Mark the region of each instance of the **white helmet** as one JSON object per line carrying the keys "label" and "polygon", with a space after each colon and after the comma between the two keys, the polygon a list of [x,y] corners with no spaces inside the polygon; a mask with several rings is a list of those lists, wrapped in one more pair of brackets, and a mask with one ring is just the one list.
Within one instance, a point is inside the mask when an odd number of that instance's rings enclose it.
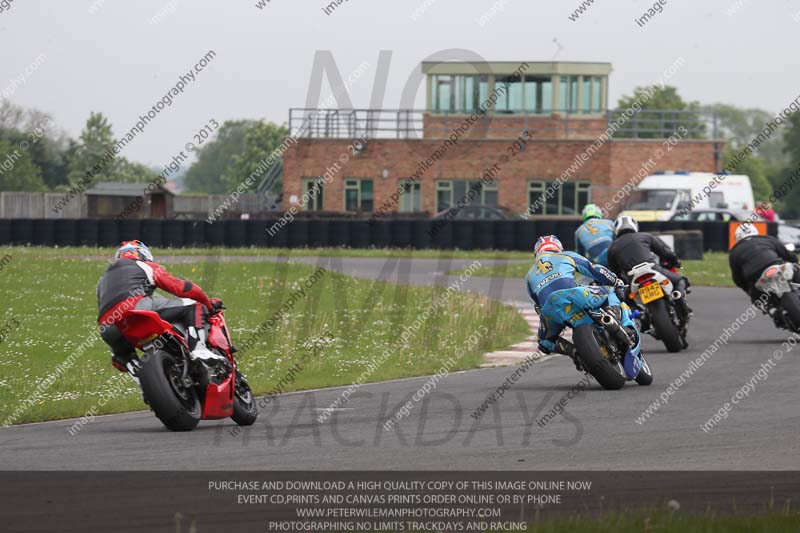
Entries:
{"label": "white helmet", "polygon": [[759,232],[755,226],[748,222],[739,225],[735,231],[735,240],[737,243],[742,240],[747,238],[759,235]]}
{"label": "white helmet", "polygon": [[639,228],[638,224],[634,218],[630,216],[626,215],[621,215],[614,221],[615,234],[618,236],[624,233],[631,232],[638,232]]}

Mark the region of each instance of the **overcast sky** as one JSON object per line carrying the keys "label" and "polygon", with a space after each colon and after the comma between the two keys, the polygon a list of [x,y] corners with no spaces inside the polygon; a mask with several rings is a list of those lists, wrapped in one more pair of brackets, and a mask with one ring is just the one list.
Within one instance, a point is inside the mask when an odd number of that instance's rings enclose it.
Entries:
{"label": "overcast sky", "polygon": [[[0,15],[0,93],[11,91],[10,102],[49,112],[66,132],[77,137],[91,110],[108,115],[118,136],[154,105],[208,50],[216,51],[216,59],[122,152],[126,157],[152,166],[166,163],[210,119],[260,118],[285,123],[289,107],[304,107],[316,50],[331,50],[344,77],[366,63],[369,67],[349,91],[355,107],[368,107],[380,49],[393,51],[384,107],[399,108],[401,91],[421,60],[443,49],[466,48],[488,60],[529,61],[551,60],[611,62],[614,68],[610,80],[610,103],[635,87],[654,81],[681,55],[686,62],[670,81],[686,99],[708,103],[719,102],[778,111],[800,93],[800,71],[797,58],[800,30],[800,0],[667,0],[662,12],[641,28],[635,22],[652,2],[627,0],[597,0],[575,23],[568,18],[581,0],[346,0],[327,16],[322,9],[330,0],[270,0],[264,10],[256,7],[257,0],[14,0]],[[38,69],[16,87],[13,82],[43,53]],[[424,92],[419,90],[417,105],[424,106]],[[416,9],[422,11],[415,22],[412,17]]]}

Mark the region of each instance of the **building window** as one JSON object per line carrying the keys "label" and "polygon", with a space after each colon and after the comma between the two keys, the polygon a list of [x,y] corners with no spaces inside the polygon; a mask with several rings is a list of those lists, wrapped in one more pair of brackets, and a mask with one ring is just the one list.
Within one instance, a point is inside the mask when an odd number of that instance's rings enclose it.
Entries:
{"label": "building window", "polygon": [[418,182],[413,182],[408,178],[400,181],[399,186],[403,191],[400,197],[400,212],[421,212],[421,184]]}
{"label": "building window", "polygon": [[[574,182],[570,181],[563,182],[559,187],[555,181],[537,181],[528,182],[528,196],[529,212],[533,215],[560,215],[577,216],[590,201],[591,182],[585,181]],[[550,193],[548,198],[548,190]]]}
{"label": "building window", "polygon": [[373,212],[373,179],[346,179],[345,184],[344,193],[345,211],[356,211]]}
{"label": "building window", "polygon": [[[602,91],[604,76],[584,75],[561,75],[559,84],[554,83],[553,76],[546,75],[516,76],[458,75],[439,75],[430,75],[431,85],[431,111],[438,113],[448,113],[469,114],[479,109],[489,96],[489,84],[492,78],[498,99],[493,108],[494,112],[506,114],[524,113],[549,114],[555,111],[571,113],[599,113],[605,110]],[[554,110],[552,104],[556,92],[559,97],[559,109]]]}
{"label": "building window", "polygon": [[523,109],[523,79],[519,76],[505,76],[503,77],[497,77],[495,83],[495,90],[498,94],[498,101],[494,108],[496,112],[507,113],[520,113]]}
{"label": "building window", "polygon": [[458,108],[466,113],[471,113],[479,109],[481,105],[488,99],[488,76],[457,76],[458,93],[459,97],[457,102]]}
{"label": "building window", "polygon": [[582,96],[581,111],[587,113],[591,111],[592,107],[592,79],[588,76],[584,76],[583,79]]}
{"label": "building window", "polygon": [[542,113],[549,114],[552,110],[552,81],[550,77],[526,77],[524,89],[525,111],[533,113]]}
{"label": "building window", "polygon": [[303,181],[303,193],[306,200],[304,208],[310,211],[321,211],[323,208],[323,185],[320,181],[320,178],[305,178]]}
{"label": "building window", "polygon": [[457,76],[445,75],[434,75],[433,80],[433,111],[448,113],[471,113],[477,110],[488,98],[489,77],[484,75],[461,75]]}
{"label": "building window", "polygon": [[598,76],[583,76],[581,111],[586,113],[602,111],[603,105],[601,101],[602,93],[602,78]]}
{"label": "building window", "polygon": [[592,111],[597,112],[603,111],[604,106],[604,102],[601,101],[602,95],[602,77],[596,76],[592,78]]}
{"label": "building window", "polygon": [[496,183],[484,183],[479,180],[438,180],[436,187],[437,196],[436,197],[436,211],[439,212],[454,207],[463,207],[469,205],[478,205],[497,206],[498,198],[498,189]]}
{"label": "building window", "polygon": [[578,108],[578,76],[562,76],[560,79],[560,100],[561,110],[571,113],[577,112]]}
{"label": "building window", "polygon": [[433,108],[435,111],[454,112],[455,104],[454,77],[449,75],[435,75],[433,78]]}

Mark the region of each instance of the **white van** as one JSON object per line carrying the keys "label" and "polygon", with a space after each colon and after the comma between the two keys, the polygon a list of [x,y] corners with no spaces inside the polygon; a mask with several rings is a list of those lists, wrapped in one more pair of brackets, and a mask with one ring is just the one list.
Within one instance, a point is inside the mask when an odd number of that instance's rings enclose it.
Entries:
{"label": "white van", "polygon": [[746,217],[754,209],[754,198],[749,177],[745,175],[719,175],[713,173],[677,171],[673,172],[661,172],[645,177],[631,194],[625,204],[622,213],[633,217],[639,221],[663,221],[671,219],[675,214],[683,210],[717,208],[726,209],[742,217]]}

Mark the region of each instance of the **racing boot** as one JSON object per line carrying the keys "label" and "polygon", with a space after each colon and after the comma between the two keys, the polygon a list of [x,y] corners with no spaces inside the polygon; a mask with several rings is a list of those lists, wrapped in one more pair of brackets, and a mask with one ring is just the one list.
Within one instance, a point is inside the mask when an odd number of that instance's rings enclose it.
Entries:
{"label": "racing boot", "polygon": [[112,355],[112,365],[120,371],[129,373],[134,377],[138,376],[138,372],[141,367],[141,364],[138,358],[135,354],[123,355],[116,355]]}
{"label": "racing boot", "polygon": [[586,372],[576,352],[574,344],[562,338],[558,338],[555,343],[557,352],[567,356],[571,358],[576,368],[580,372]]}
{"label": "racing boot", "polygon": [[135,353],[131,354],[123,355],[112,355],[112,365],[119,371],[128,373],[135,382],[139,384],[138,374],[141,367],[141,363]]}
{"label": "racing boot", "polygon": [[193,327],[189,327],[189,334],[190,344],[193,340],[194,345],[191,349],[190,355],[193,360],[202,360],[206,362],[212,362],[215,360],[227,362],[227,358],[209,349],[205,343],[205,333],[204,329],[197,329]]}
{"label": "racing boot", "polygon": [[683,278],[676,284],[675,289],[682,295],[676,300],[674,300],[675,307],[681,321],[684,324],[688,323],[689,319],[693,314],[693,310],[688,305],[686,301],[686,295],[690,292],[689,287],[688,278]]}

